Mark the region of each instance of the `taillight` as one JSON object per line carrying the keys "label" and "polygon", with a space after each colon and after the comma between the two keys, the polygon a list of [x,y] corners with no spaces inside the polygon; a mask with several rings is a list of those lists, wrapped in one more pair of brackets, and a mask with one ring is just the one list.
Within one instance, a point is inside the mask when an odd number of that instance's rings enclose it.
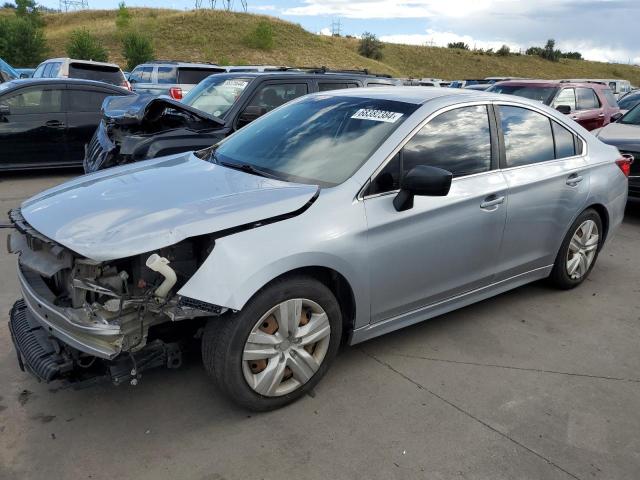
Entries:
{"label": "taillight", "polygon": [[169,90],[170,97],[177,100],[181,100],[183,97],[183,93],[181,88],[179,87],[171,87]]}
{"label": "taillight", "polygon": [[130,82],[126,80],[124,80],[121,84],[122,87],[125,88],[130,91],[134,91],[132,89],[132,86]]}
{"label": "taillight", "polygon": [[622,154],[621,158],[615,161],[616,163],[626,177],[629,177],[631,170],[631,166],[634,161],[634,157],[629,154]]}

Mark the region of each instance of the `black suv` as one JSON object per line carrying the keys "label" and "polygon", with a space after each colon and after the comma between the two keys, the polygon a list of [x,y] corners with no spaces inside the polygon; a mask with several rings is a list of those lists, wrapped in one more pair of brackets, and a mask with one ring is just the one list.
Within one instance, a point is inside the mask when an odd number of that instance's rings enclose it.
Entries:
{"label": "black suv", "polygon": [[103,106],[103,118],[86,151],[84,166],[87,173],[115,166],[182,152],[196,150],[208,147],[269,111],[294,99],[310,93],[346,88],[402,85],[401,81],[384,76],[370,74],[366,71],[333,71],[319,69],[307,71],[255,72],[243,72],[212,75],[202,81],[180,102],[167,97],[144,96],[107,98]]}

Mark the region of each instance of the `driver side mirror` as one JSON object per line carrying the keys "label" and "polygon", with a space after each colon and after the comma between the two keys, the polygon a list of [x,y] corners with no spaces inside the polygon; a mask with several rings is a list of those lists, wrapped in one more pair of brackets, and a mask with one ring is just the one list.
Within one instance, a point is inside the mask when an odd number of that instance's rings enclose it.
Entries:
{"label": "driver side mirror", "polygon": [[420,165],[413,168],[401,179],[400,186],[400,191],[394,199],[393,204],[397,211],[403,211],[413,208],[414,195],[425,196],[445,196],[449,193],[453,176],[451,172],[440,168],[424,165]]}
{"label": "driver side mirror", "polygon": [[4,104],[0,104],[0,118],[10,114],[10,109],[8,105]]}
{"label": "driver side mirror", "polygon": [[255,106],[247,106],[244,111],[240,114],[239,118],[239,122],[243,125],[245,125],[255,120],[266,113],[267,113],[267,109],[265,107]]}
{"label": "driver side mirror", "polygon": [[563,114],[567,115],[571,113],[572,110],[570,106],[568,105],[558,105],[556,108],[556,110]]}

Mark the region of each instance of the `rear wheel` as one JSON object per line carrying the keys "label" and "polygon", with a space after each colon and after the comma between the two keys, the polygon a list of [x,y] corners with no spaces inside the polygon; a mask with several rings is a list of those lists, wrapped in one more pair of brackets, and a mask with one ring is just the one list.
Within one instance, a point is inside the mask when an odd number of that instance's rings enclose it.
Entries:
{"label": "rear wheel", "polygon": [[597,212],[591,209],[586,209],[573,223],[564,240],[559,251],[550,276],[551,282],[559,288],[564,289],[574,288],[586,279],[595,264],[603,239],[603,229],[601,219]]}
{"label": "rear wheel", "polygon": [[313,279],[304,277],[295,277],[274,282],[254,296],[240,312],[209,321],[203,335],[202,348],[204,365],[222,391],[234,401],[251,410],[271,410],[292,402],[310,390],[320,379],[329,367],[338,350],[342,328],[342,322],[339,305],[331,291],[323,284]]}

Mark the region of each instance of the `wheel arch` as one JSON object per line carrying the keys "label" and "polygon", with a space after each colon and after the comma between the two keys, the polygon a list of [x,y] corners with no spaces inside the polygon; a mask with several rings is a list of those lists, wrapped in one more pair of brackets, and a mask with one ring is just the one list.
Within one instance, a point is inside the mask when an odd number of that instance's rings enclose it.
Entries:
{"label": "wheel arch", "polygon": [[603,245],[607,238],[609,227],[610,220],[608,210],[603,204],[599,203],[594,203],[587,206],[583,211],[588,209],[592,209],[596,211],[601,218],[603,230],[602,235],[603,236],[601,244]]}
{"label": "wheel arch", "polygon": [[336,298],[341,309],[343,325],[343,340],[348,337],[351,332],[354,328],[356,316],[356,303],[354,291],[350,283],[345,276],[335,269],[325,266],[313,265],[296,268],[280,274],[274,278],[253,294],[252,298],[269,285],[275,282],[284,280],[289,277],[300,276],[308,277],[318,281],[330,289]]}

